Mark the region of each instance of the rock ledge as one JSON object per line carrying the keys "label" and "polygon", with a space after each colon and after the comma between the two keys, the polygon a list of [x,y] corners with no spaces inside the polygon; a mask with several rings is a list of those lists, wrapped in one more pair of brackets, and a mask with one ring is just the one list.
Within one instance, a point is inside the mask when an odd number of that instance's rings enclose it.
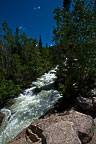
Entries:
{"label": "rock ledge", "polygon": [[74,110],[71,110],[66,113],[68,114],[63,113],[59,114],[59,113],[49,115],[51,116],[46,116],[43,118],[37,120],[32,123],[29,127],[25,129],[16,137],[11,141],[6,144],[83,144],[90,142],[94,134],[94,121],[91,116],[86,115],[81,113]]}

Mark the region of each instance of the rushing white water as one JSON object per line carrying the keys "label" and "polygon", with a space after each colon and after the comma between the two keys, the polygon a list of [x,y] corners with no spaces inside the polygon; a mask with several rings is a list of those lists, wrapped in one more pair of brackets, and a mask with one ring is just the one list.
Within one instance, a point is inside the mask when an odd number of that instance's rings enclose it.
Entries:
{"label": "rushing white water", "polygon": [[[31,88],[27,89],[22,93],[24,94],[20,94],[18,98],[14,98],[14,104],[8,109],[4,108],[0,110],[1,112],[5,114],[5,118],[2,124],[0,131],[0,144],[5,144],[19,133],[23,129],[29,125],[35,120],[37,119],[52,107],[54,104],[61,96],[58,91],[54,90],[54,81],[56,78],[55,74],[56,70],[56,67],[55,69],[50,71],[49,73],[45,73],[42,77],[38,78],[37,81],[33,82],[32,85],[33,85]],[[39,91],[38,93],[34,90],[39,89]]]}

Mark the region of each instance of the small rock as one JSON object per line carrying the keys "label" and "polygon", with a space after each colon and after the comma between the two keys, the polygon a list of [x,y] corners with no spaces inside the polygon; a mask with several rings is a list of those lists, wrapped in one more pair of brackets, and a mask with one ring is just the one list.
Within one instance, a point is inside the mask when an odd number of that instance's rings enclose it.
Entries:
{"label": "small rock", "polygon": [[94,122],[95,128],[96,126],[96,119],[95,117]]}
{"label": "small rock", "polygon": [[77,97],[77,104],[82,110],[89,111],[94,111],[95,110],[93,104],[93,102],[91,98]]}
{"label": "small rock", "polygon": [[28,128],[27,131],[27,136],[30,140],[31,141],[35,143],[36,142],[40,141],[40,140],[37,135],[32,132],[31,129]]}
{"label": "small rock", "polygon": [[96,111],[96,97],[94,97],[92,98],[93,102],[93,106]]}
{"label": "small rock", "polygon": [[0,113],[0,127],[2,123],[2,122],[5,117],[5,113],[4,115],[1,111]]}

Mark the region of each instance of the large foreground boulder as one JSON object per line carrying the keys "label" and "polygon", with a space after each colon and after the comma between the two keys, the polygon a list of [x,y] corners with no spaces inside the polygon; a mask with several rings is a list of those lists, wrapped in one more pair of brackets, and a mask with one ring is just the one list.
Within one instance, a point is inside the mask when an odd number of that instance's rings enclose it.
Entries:
{"label": "large foreground boulder", "polygon": [[81,144],[81,141],[79,139],[73,123],[72,123],[68,121],[59,121],[61,122],[57,122],[52,124],[48,126],[49,127],[45,129],[43,133],[46,138],[46,143],[49,144]]}
{"label": "large foreground boulder", "polygon": [[43,131],[42,130],[42,129],[36,126],[32,125],[31,125],[26,129],[23,130],[17,137],[12,140],[13,141],[8,142],[8,144],[34,144],[32,143],[37,144],[81,144],[81,141],[79,139],[73,123],[68,121],[59,121],[61,122],[57,122],[50,125]]}
{"label": "large foreground boulder", "polygon": [[94,132],[94,122],[92,118],[92,117],[89,116],[78,112],[73,110],[70,110],[70,111],[65,114],[66,113],[58,114],[53,114],[46,116],[43,118],[37,120],[32,123],[29,127],[25,129],[14,139],[10,142],[7,144],[24,144],[24,143],[28,144],[32,143],[37,144],[43,143],[41,144],[79,144],[83,143],[83,144],[87,143],[92,139]]}
{"label": "large foreground boulder", "polygon": [[94,121],[92,117],[88,115],[83,114],[79,112],[75,111],[71,110],[73,111],[70,111],[68,115],[64,116],[64,120],[67,120],[73,122],[78,132],[78,136],[82,142],[82,143],[86,143],[90,141],[92,139],[94,132]]}
{"label": "large foreground boulder", "polygon": [[87,144],[96,144],[96,117],[94,120],[95,129],[94,127],[94,134],[92,140]]}
{"label": "large foreground boulder", "polygon": [[43,119],[40,119],[34,122],[33,124],[36,125],[42,129],[43,129],[43,132],[47,127],[48,129],[48,126],[53,124],[54,123],[62,121],[60,120],[67,121],[74,123],[74,125],[78,133],[78,136],[82,142],[82,143],[86,143],[90,141],[92,139],[94,132],[94,121],[92,117],[85,114],[83,114],[79,112],[73,110],[69,110],[71,111],[67,112],[67,114],[57,115],[59,114],[55,115],[57,114],[49,116]]}

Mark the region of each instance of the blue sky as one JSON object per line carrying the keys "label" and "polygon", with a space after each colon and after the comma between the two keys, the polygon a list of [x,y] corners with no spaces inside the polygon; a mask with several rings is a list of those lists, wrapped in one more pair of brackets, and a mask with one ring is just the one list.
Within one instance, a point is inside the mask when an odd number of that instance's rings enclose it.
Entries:
{"label": "blue sky", "polygon": [[52,44],[51,39],[52,41],[53,27],[55,24],[53,16],[53,11],[57,6],[62,7],[63,3],[63,0],[0,0],[0,24],[4,21],[6,20],[11,28],[15,31],[15,29],[18,25],[20,32],[24,32],[23,31],[30,37],[34,37],[33,38],[39,39],[40,34],[42,37],[43,44],[45,45],[46,41],[50,46]]}

